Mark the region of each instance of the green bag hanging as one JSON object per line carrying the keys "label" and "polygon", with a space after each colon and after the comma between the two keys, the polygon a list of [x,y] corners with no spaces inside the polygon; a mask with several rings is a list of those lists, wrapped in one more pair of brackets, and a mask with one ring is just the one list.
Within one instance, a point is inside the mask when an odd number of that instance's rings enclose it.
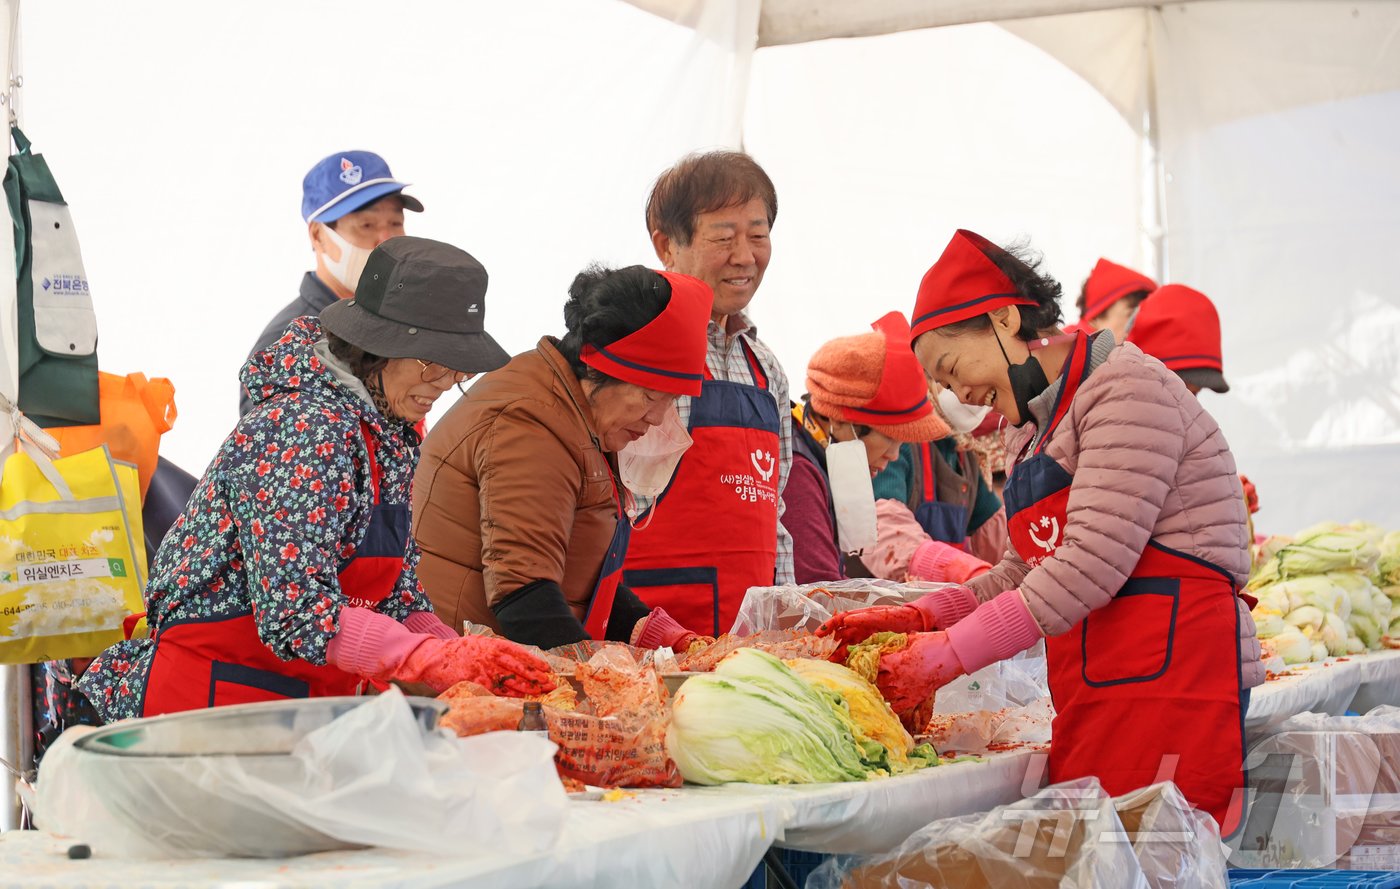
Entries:
{"label": "green bag hanging", "polygon": [[10,156],[3,184],[11,217],[14,223],[17,278],[19,387],[18,402],[20,410],[41,427],[88,425],[100,423],[96,319],[75,231],[68,208],[43,156],[31,152],[31,143],[16,126],[11,129],[17,152]]}

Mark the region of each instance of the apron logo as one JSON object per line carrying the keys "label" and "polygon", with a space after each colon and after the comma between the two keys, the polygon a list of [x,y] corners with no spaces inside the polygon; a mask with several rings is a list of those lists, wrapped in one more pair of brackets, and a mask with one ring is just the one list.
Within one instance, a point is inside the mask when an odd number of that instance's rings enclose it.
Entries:
{"label": "apron logo", "polygon": [[[760,449],[755,449],[750,456],[752,465],[765,484],[771,479],[774,472],[775,466],[775,459],[771,453]],[[764,460],[768,461],[766,470],[763,465]]]}
{"label": "apron logo", "polygon": [[360,183],[362,176],[362,170],[360,166],[354,164],[346,158],[341,158],[341,171],[338,177],[348,185],[353,186]]}
{"label": "apron logo", "polygon": [[1036,535],[1036,523],[1032,522],[1029,527],[1029,534],[1031,541],[1048,553],[1053,552],[1057,544],[1060,531],[1057,518],[1042,515],[1039,521],[1039,526],[1051,528],[1048,537],[1043,539]]}

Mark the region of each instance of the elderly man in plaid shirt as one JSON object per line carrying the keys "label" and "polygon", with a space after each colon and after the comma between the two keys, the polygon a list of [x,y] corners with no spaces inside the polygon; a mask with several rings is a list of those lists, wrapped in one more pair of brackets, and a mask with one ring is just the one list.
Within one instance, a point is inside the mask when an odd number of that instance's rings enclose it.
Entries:
{"label": "elderly man in plaid shirt", "polygon": [[742,152],[716,151],[687,156],[657,178],[646,207],[647,226],[656,254],[666,270],[692,275],[708,283],[714,292],[713,314],[708,327],[707,368],[701,396],[678,398],[677,409],[694,442],[681,461],[668,488],[636,523],[625,562],[625,582],[654,607],[663,607],[690,631],[714,635],[729,630],[748,587],[793,582],[792,540],[781,524],[782,494],[791,463],[791,420],[787,379],[773,352],[762,342],[745,311],[760,284],[771,255],[770,233],[778,207],[773,182],[754,160]]}

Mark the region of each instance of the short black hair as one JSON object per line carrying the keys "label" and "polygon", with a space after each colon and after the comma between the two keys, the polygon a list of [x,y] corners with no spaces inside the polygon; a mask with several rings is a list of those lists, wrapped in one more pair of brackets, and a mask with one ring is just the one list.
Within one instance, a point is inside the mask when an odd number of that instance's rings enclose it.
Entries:
{"label": "short black hair", "polygon": [[[1041,255],[1031,250],[1027,242],[1019,242],[1003,247],[993,245],[987,257],[1009,278],[1018,293],[1036,304],[1018,306],[1021,321],[1017,336],[1025,342],[1040,337],[1042,331],[1055,327],[1064,320],[1060,304],[1062,288],[1059,282],[1049,275],[1039,270],[1043,260]],[[991,329],[991,319],[987,313],[935,329],[951,334]]]}
{"label": "short black hair", "polygon": [[586,364],[580,358],[584,346],[605,347],[637,331],[652,321],[664,310],[671,297],[671,285],[661,274],[640,265],[613,270],[595,262],[577,274],[569,289],[569,298],[563,307],[567,332],[558,344],[558,349],[579,379],[589,380],[599,386],[618,381]]}

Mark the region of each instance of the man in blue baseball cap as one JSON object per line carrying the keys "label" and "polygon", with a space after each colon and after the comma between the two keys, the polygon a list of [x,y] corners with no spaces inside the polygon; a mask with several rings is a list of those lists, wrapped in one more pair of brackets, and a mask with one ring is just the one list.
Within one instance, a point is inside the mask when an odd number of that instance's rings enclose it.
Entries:
{"label": "man in blue baseball cap", "polygon": [[[326,156],[307,173],[303,181],[302,213],[316,260],[315,270],[304,275],[298,297],[280,310],[261,333],[249,354],[250,359],[280,337],[292,319],[306,315],[316,315],[337,300],[352,298],[369,253],[386,240],[404,234],[404,211],[422,212],[422,202],[402,191],[408,184],[395,179],[383,157],[369,151],[347,151]],[[248,393],[240,391],[240,416],[252,406]]]}

